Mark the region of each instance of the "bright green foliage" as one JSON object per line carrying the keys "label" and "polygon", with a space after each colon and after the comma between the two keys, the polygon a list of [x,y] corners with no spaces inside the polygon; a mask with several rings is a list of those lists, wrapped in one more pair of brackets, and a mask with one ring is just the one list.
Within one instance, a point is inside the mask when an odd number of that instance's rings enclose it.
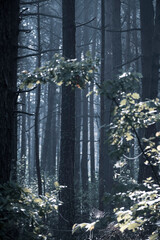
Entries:
{"label": "bright green foliage", "polygon": [[87,83],[93,79],[93,73],[98,70],[97,69],[96,67],[98,63],[98,59],[94,61],[88,53],[87,57],[85,59],[79,62],[75,59],[69,59],[67,60],[63,57],[57,54],[55,54],[52,61],[46,63],[45,66],[41,67],[37,69],[32,73],[25,71],[24,70],[20,76],[21,83],[20,88],[22,88],[27,85],[28,88],[31,88],[36,84],[51,82],[55,82],[56,84],[60,86],[64,83],[66,86],[71,85],[72,89],[77,87],[83,89]]}
{"label": "bright green foliage", "polygon": [[8,184],[0,185],[0,239],[10,240],[11,239],[22,240],[20,239],[26,240],[30,239],[41,240],[45,239],[46,240],[52,239],[52,235],[48,231],[45,221],[46,216],[50,216],[54,211],[56,215],[56,213],[59,203],[57,199],[57,193],[53,191],[53,194],[46,193],[46,195],[40,198],[33,194],[30,189],[26,188],[22,188],[12,183]]}

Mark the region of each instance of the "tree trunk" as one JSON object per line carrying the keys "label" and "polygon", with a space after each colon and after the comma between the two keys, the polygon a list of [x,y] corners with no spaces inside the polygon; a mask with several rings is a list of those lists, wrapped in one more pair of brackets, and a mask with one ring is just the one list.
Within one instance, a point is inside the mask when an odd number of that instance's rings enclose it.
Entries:
{"label": "tree trunk", "polygon": [[[15,131],[16,125],[15,123],[16,119],[16,113],[15,115],[16,107],[16,102],[17,98],[16,94],[17,74],[17,56],[18,36],[19,14],[19,0],[12,1],[8,0],[3,1],[1,0],[0,3],[0,64],[0,150],[0,183],[6,182],[10,180],[11,170],[11,164],[13,160],[17,155],[13,153],[17,151],[16,142],[13,142],[13,139],[16,139],[13,135],[17,133]],[[15,158],[13,166],[16,166],[16,160]]]}
{"label": "tree trunk", "polygon": [[[40,102],[41,88],[40,83],[37,87],[36,96],[36,102],[35,119],[35,149],[36,167],[37,172],[38,188],[38,195],[42,195],[42,188],[41,171],[40,166],[39,149],[39,116]],[[41,52],[40,29],[40,16],[39,12],[40,10],[39,3],[38,1],[37,10],[37,30],[38,48],[38,53],[39,53],[37,61],[38,61],[38,67],[42,66],[41,65]]]}
{"label": "tree trunk", "polygon": [[[59,181],[60,185],[66,186],[60,193],[60,199],[63,203],[59,208],[59,239],[66,240],[72,239],[73,237],[71,233],[71,230],[74,223],[74,165],[75,161],[74,160],[75,138],[75,91],[70,86],[66,86],[62,85],[62,98],[61,121],[61,147],[60,156],[59,177]],[[70,59],[75,59],[75,0],[64,0],[62,3],[62,12],[63,18],[62,22],[63,26],[63,57]]]}
{"label": "tree trunk", "polygon": [[[99,152],[100,150],[99,157],[100,155],[99,160],[99,208],[100,210],[104,210],[104,206],[103,199],[105,191],[105,155],[104,151],[105,145],[105,127],[104,129],[105,121],[105,99],[104,95],[101,95],[100,98],[100,143]],[[103,0],[101,0],[101,84],[103,87],[105,76],[105,34],[105,1]]]}
{"label": "tree trunk", "polygon": [[[21,137],[22,135],[21,140],[21,179],[20,179],[22,184],[24,184],[25,179],[26,163],[26,115],[24,114],[22,114],[22,126]],[[22,93],[22,112],[26,112],[26,98],[25,93]]]}
{"label": "tree trunk", "polygon": [[[122,60],[122,50],[121,37],[121,33],[119,32],[113,32],[112,35],[112,47],[113,63],[112,61],[113,67],[113,77],[115,77],[118,73],[119,75],[119,70],[121,70]],[[121,20],[120,16],[121,2],[120,0],[112,0],[112,28],[116,31],[120,31],[121,29]]]}
{"label": "tree trunk", "polygon": [[[143,101],[149,98],[153,99],[157,96],[158,82],[158,73],[159,67],[157,68],[159,64],[159,59],[156,47],[157,43],[156,39],[157,33],[159,34],[156,30],[157,26],[159,25],[157,21],[157,17],[159,16],[159,13],[157,13],[156,18],[156,23],[155,32],[154,29],[154,9],[152,0],[142,0],[140,1],[141,23],[141,37],[142,59],[142,76],[143,74],[142,83],[142,99]],[[140,159],[139,166],[139,174],[138,179],[139,183],[142,183],[146,178],[151,176],[152,178],[156,180],[157,173],[157,169],[156,167],[146,166],[144,163],[146,159],[142,156]],[[146,129],[144,129],[144,134],[145,138],[150,138],[150,137],[155,135],[156,129],[156,124],[150,126]]]}

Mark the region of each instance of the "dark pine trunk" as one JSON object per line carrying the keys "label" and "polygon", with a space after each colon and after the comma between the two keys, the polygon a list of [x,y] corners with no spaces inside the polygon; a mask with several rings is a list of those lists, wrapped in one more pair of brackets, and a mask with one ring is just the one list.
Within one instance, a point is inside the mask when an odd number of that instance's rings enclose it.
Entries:
{"label": "dark pine trunk", "polygon": [[[158,20],[159,16],[159,12],[157,12],[154,26],[154,9],[152,0],[141,0],[140,2],[141,24],[141,37],[142,59],[142,76],[143,74],[142,83],[142,99],[143,101],[147,99],[148,98],[153,99],[157,97],[158,82],[159,60],[158,45],[157,37],[159,33],[158,29],[160,28]],[[140,158],[139,169],[139,174],[138,179],[139,183],[141,183],[147,178],[151,176],[154,180],[158,181],[157,177],[158,172],[158,168],[150,165],[146,166],[144,163],[146,159],[144,155]],[[145,129],[143,134],[145,138],[149,138],[155,135],[156,131],[156,124],[154,124]],[[159,4],[157,4],[157,10],[159,6]]]}
{"label": "dark pine trunk", "polygon": [[[14,139],[16,140],[16,123],[15,125],[16,117],[15,111],[16,109],[16,96],[17,70],[17,56],[18,36],[19,14],[19,0],[12,1],[8,0],[0,0],[0,183],[6,182],[10,180],[12,161],[16,167],[16,159],[12,159],[16,157],[15,151],[16,153],[16,142],[12,140]],[[14,175],[14,180],[16,177]]]}
{"label": "dark pine trunk", "polygon": [[[62,85],[62,98],[61,121],[61,147],[60,154],[59,177],[59,181],[60,185],[68,186],[60,192],[60,199],[63,203],[59,208],[59,239],[66,240],[73,239],[71,231],[74,221],[74,162],[75,137],[75,92],[70,86],[66,86]],[[75,58],[75,0],[65,0],[62,2],[63,28],[63,54],[65,58],[71,59]]]}

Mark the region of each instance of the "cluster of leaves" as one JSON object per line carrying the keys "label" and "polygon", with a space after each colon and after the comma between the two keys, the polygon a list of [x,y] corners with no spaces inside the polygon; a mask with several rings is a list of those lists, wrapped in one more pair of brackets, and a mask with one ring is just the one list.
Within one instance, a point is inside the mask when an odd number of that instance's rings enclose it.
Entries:
{"label": "cluster of leaves", "polygon": [[144,186],[144,190],[137,190],[132,192],[128,191],[126,194],[131,200],[133,203],[130,209],[126,210],[123,208],[119,209],[115,209],[116,214],[118,223],[117,225],[123,233],[126,229],[134,231],[140,230],[146,232],[150,232],[151,230],[152,234],[149,236],[149,240],[156,240],[160,238],[160,220],[159,222],[160,216],[160,188],[158,185],[154,184],[152,178],[147,178],[149,179],[145,180]]}
{"label": "cluster of leaves", "polygon": [[29,87],[27,88],[31,88],[36,84],[43,84],[49,82],[53,82],[60,86],[64,83],[67,87],[69,85],[73,88],[79,87],[78,88],[82,89],[85,87],[86,83],[90,82],[93,78],[93,73],[97,71],[97,68],[98,60],[93,60],[90,55],[89,52],[86,57],[86,58],[79,62],[77,59],[69,59],[67,60],[63,57],[61,55],[55,54],[52,60],[53,61],[48,62],[43,66],[39,68],[38,68],[32,73],[25,71],[23,71],[19,77],[21,81],[20,87],[21,89],[25,86]]}
{"label": "cluster of leaves", "polygon": [[138,135],[138,130],[140,129],[149,128],[150,126],[154,126],[156,122],[160,120],[160,112],[159,114],[160,106],[160,102],[158,98],[154,100],[147,100],[143,102],[140,99],[140,95],[132,87],[138,88],[140,79],[139,75],[128,73],[130,74],[125,74],[118,78],[112,81],[108,81],[105,86],[100,89],[100,93],[106,95],[106,97],[112,100],[114,104],[114,109],[112,117],[112,121],[108,129],[110,144],[114,146],[113,151],[119,158],[129,151],[134,139],[137,138],[140,150],[144,154],[146,158],[150,157],[152,152],[152,159],[154,158],[153,164],[155,164],[155,158],[159,163],[159,154],[160,146],[153,148],[155,145],[156,139],[159,140],[160,134],[158,131],[156,135],[149,138],[144,138],[140,139]]}
{"label": "cluster of leaves", "polygon": [[46,240],[52,238],[52,234],[49,232],[45,222],[46,215],[52,214],[57,211],[58,206],[59,202],[57,199],[56,193],[51,193],[53,194],[46,193],[46,195],[40,198],[33,194],[30,189],[26,188],[21,188],[15,184],[11,183],[0,185],[0,239],[7,239],[5,240],[15,239],[19,240],[21,239],[25,240],[32,239]]}
{"label": "cluster of leaves", "polygon": [[[100,92],[113,101],[114,105],[114,109],[112,118],[112,122],[109,127],[109,138],[110,144],[114,146],[112,149],[119,161],[115,164],[122,169],[126,164],[126,156],[134,144],[134,140],[137,140],[140,152],[146,160],[145,164],[150,166],[152,169],[160,163],[160,145],[158,145],[160,135],[160,131],[155,133],[155,125],[160,119],[160,103],[159,99],[151,100],[141,101],[139,93],[137,91],[140,79],[140,75],[130,74],[125,74],[111,82],[110,81],[100,89]],[[124,197],[129,198],[131,202],[131,206],[128,210],[127,208],[115,209],[118,223],[117,225],[122,232],[127,229],[133,231],[138,230],[145,231],[149,229],[148,233],[153,232],[149,239],[153,240],[159,238],[159,231],[160,223],[159,225],[160,211],[160,197],[159,178],[157,173],[156,179],[158,184],[153,183],[151,179],[147,179],[144,184],[145,188],[143,191],[139,189],[134,191],[128,191],[127,193],[123,193]],[[139,138],[139,129],[149,129],[149,137]]]}

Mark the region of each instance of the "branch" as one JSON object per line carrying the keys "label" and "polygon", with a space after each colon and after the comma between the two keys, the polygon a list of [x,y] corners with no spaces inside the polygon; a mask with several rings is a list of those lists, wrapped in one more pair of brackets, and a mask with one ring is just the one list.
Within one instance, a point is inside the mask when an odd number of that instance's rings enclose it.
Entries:
{"label": "branch", "polygon": [[114,33],[118,32],[123,33],[124,32],[137,31],[141,31],[141,28],[134,28],[130,29],[118,30],[111,29],[107,29],[104,31],[109,32],[116,32]]}
{"label": "branch", "polygon": [[47,2],[49,0],[38,0],[40,1],[27,2],[22,2],[19,4],[24,5],[37,4],[43,2]]}
{"label": "branch", "polygon": [[29,9],[27,8],[23,9],[22,10],[19,14],[20,15],[21,15],[26,11]]}
{"label": "branch", "polygon": [[55,18],[61,20],[62,20],[62,17],[57,16],[43,13],[38,13],[40,14],[36,13],[25,13],[27,14],[22,14],[23,17],[34,16],[39,16],[37,15],[46,17]]}
{"label": "branch", "polygon": [[34,88],[27,90],[20,90],[15,93],[17,94],[24,93],[33,91],[34,90],[38,87],[36,85]]}
{"label": "branch", "polygon": [[21,114],[25,114],[30,116],[34,116],[34,114],[29,113],[22,111],[14,111],[14,113]]}
{"label": "branch", "polygon": [[142,57],[142,55],[140,55],[131,60],[122,64],[115,67],[113,69],[119,68],[124,66],[128,64],[138,60],[138,59]]}
{"label": "branch", "polygon": [[37,51],[35,52],[39,51],[33,48],[30,48],[26,46],[24,46],[18,45],[18,48],[25,49],[33,51]]}
{"label": "branch", "polygon": [[21,32],[29,33],[33,30],[29,29],[19,29],[19,32]]}
{"label": "branch", "polygon": [[79,45],[77,45],[78,49],[80,47],[88,46],[93,44],[93,42],[88,42],[90,43]]}
{"label": "branch", "polygon": [[[86,26],[87,27],[98,30],[101,30],[101,28],[93,26],[88,25],[88,23],[89,23],[95,19],[94,17],[93,19],[92,19],[88,22],[84,23],[76,22],[76,24],[78,24],[76,27]],[[57,19],[62,20],[62,17],[57,16],[43,13],[39,13],[40,16],[48,17],[52,18],[56,18]],[[27,13],[25,14],[21,15],[25,17],[32,16],[36,16],[39,14],[35,13]]]}
{"label": "branch", "polygon": [[45,53],[50,52],[54,51],[52,52],[56,51],[54,52],[59,51],[63,50],[61,49],[48,49],[50,50],[46,50],[39,52],[41,53],[30,54],[22,56],[18,56],[17,59],[21,59],[29,57],[38,56]]}
{"label": "branch", "polygon": [[77,28],[83,26],[84,26],[89,23],[95,20],[96,18],[95,16],[94,18],[88,21],[89,22],[82,23],[76,26]]}

